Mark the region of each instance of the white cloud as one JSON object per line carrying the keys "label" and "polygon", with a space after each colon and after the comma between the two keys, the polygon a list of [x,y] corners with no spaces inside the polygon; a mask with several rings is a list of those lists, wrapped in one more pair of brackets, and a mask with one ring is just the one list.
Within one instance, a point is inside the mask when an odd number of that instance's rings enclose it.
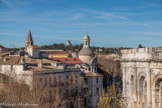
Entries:
{"label": "white cloud", "polygon": [[8,6],[11,7],[15,7],[15,6],[6,0],[0,0]]}

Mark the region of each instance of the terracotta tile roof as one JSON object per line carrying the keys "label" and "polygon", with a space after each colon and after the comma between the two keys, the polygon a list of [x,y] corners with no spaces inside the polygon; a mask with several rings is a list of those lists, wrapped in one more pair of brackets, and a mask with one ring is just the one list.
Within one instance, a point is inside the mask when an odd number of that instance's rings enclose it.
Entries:
{"label": "terracotta tile roof", "polygon": [[31,45],[32,47],[37,49],[41,49],[41,47],[36,45]]}
{"label": "terracotta tile roof", "polygon": [[95,77],[100,76],[104,76],[98,73],[92,72],[88,72],[84,74],[86,75],[84,76],[88,77],[95,76]]}
{"label": "terracotta tile roof", "polygon": [[64,51],[43,51],[46,52],[48,54],[70,54],[68,52]]}
{"label": "terracotta tile roof", "polygon": [[38,61],[41,60],[43,61],[41,62],[45,64],[49,63],[47,64],[55,62],[56,63],[57,63],[59,62],[51,59],[31,59],[33,58],[29,59],[28,57],[20,56],[6,56],[7,60],[5,61],[4,62],[4,57],[0,58],[0,64],[5,65],[18,64],[23,64],[21,62],[21,58],[24,58],[25,59],[25,63],[28,64],[38,64]]}
{"label": "terracotta tile roof", "polygon": [[48,66],[44,65],[43,68],[41,68],[37,66],[29,66],[28,65],[27,70],[38,71],[46,70],[55,69],[64,69],[60,67],[56,67],[49,65]]}
{"label": "terracotta tile roof", "polygon": [[[29,58],[26,58],[26,63],[29,64],[37,64],[39,60],[42,60],[42,63],[46,64],[47,63],[54,63],[52,62],[58,63],[58,61],[57,61],[50,59],[44,59],[46,58],[40,59],[33,59],[29,60]],[[59,63],[60,63],[61,62],[59,62]]]}
{"label": "terracotta tile roof", "polygon": [[5,47],[1,45],[0,44],[0,48],[7,48]]}
{"label": "terracotta tile roof", "polygon": [[54,58],[54,60],[59,61],[63,63],[70,64],[82,64],[83,62],[77,57],[66,57],[64,58]]}
{"label": "terracotta tile roof", "polygon": [[10,52],[4,52],[0,54],[0,57],[8,56]]}
{"label": "terracotta tile roof", "polygon": [[[0,65],[20,65],[18,64],[22,65],[21,60],[23,58],[25,59],[25,63],[27,67],[26,66],[26,70],[37,71],[45,70],[56,69],[63,69],[63,66],[58,66],[56,67],[51,64],[52,63],[61,63],[58,61],[56,61],[52,59],[45,59],[47,58],[39,59],[34,59],[23,56],[6,56],[7,60],[5,61],[4,62],[4,57],[0,58]],[[43,68],[38,67],[38,65],[37,65],[40,60],[42,60],[43,66]]]}
{"label": "terracotta tile roof", "polygon": [[15,64],[19,64],[19,62],[20,56],[7,56],[6,59],[6,61],[4,61],[4,57],[2,58],[0,58],[0,64],[8,65]]}

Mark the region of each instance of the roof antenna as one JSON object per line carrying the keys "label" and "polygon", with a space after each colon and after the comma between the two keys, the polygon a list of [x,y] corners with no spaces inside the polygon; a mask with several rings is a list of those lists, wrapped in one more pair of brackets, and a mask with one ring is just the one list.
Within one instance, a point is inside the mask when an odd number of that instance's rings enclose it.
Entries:
{"label": "roof antenna", "polygon": [[86,35],[87,33],[87,25],[86,27]]}
{"label": "roof antenna", "polygon": [[30,30],[30,25],[29,27],[29,32]]}

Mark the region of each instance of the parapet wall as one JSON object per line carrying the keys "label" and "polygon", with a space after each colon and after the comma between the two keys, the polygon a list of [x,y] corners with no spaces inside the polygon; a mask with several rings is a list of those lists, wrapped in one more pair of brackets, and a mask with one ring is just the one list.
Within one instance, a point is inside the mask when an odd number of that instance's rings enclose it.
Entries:
{"label": "parapet wall", "polygon": [[125,49],[121,51],[122,55],[122,61],[162,61],[162,47],[149,47],[147,48],[139,48],[129,49]]}

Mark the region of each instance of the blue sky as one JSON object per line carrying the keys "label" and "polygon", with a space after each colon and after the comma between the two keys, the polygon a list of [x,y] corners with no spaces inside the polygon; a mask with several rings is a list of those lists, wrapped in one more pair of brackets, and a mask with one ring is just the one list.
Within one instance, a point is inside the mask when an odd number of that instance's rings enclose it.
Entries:
{"label": "blue sky", "polygon": [[89,35],[91,39],[91,45],[106,47],[137,47],[140,43],[147,47],[162,46],[162,0],[0,0],[0,44],[1,44],[7,47],[22,47],[24,46],[29,27],[30,27],[35,44],[40,45],[50,44],[55,43],[65,43],[69,40],[71,40],[72,44],[78,44],[82,43],[82,39],[86,32],[86,26]]}

